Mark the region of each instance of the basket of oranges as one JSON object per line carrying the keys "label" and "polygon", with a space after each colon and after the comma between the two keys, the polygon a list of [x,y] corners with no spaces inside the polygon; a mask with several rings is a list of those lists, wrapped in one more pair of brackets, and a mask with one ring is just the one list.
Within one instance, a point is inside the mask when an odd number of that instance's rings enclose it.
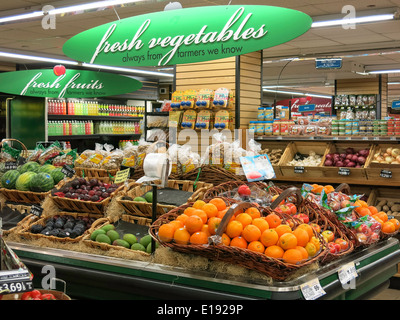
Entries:
{"label": "basket of oranges", "polygon": [[[217,260],[232,263],[265,274],[278,281],[283,281],[301,268],[318,262],[328,253],[324,238],[308,224],[285,213],[274,212],[270,207],[262,207],[250,202],[238,202],[230,203],[226,197],[201,200],[178,207],[159,217],[151,226],[149,231],[152,237],[162,245],[179,252],[203,256],[212,260]],[[293,188],[284,191],[277,200],[293,195]]]}

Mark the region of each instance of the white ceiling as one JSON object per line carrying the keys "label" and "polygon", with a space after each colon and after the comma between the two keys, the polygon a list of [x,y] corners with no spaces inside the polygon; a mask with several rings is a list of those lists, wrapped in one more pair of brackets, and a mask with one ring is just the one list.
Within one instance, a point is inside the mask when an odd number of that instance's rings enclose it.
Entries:
{"label": "white ceiling", "polygon": [[[357,25],[355,29],[345,29],[341,27],[313,28],[300,37],[289,42],[263,51],[264,58],[268,63],[264,63],[263,80],[265,85],[276,85],[281,73],[280,84],[302,83],[316,92],[331,92],[330,88],[320,88],[325,82],[331,83],[336,79],[362,76],[354,73],[355,66],[369,70],[400,68],[400,20],[394,21]],[[78,33],[102,24],[132,16],[163,10],[166,4],[171,1],[163,0],[139,2],[135,4],[116,8],[116,12],[112,9],[107,9],[100,11],[73,15],[57,16],[56,21],[56,29],[43,29],[40,20],[27,21],[0,25],[0,51],[16,52],[65,58],[62,52],[62,47],[66,40]],[[246,4],[258,4],[279,6],[303,11],[312,17],[316,17],[335,14],[340,15],[344,6],[351,5],[355,7],[356,12],[400,7],[400,0],[365,0],[361,1],[351,0],[249,0],[181,0],[183,8],[209,5]],[[5,16],[39,10],[45,5],[49,4],[57,8],[90,1],[79,1],[65,0],[61,1],[41,0],[0,0],[0,16]],[[315,69],[313,57],[339,56],[344,57],[344,67],[342,71],[328,72]],[[400,98],[400,85],[391,86],[390,94],[394,97]],[[290,62],[282,72],[282,69],[287,62],[280,59],[294,57],[302,59]],[[390,75],[390,81],[400,81],[400,75]],[[0,65],[9,62],[16,62],[0,57]],[[25,64],[29,61],[20,61]]]}

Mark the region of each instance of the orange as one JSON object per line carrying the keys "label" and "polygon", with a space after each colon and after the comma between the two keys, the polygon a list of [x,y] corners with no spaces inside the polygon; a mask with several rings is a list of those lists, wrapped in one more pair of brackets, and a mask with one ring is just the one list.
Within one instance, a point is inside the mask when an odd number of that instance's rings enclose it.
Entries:
{"label": "orange", "polygon": [[297,239],[297,245],[300,246],[305,247],[307,243],[308,243],[310,238],[308,233],[305,229],[301,228],[296,228],[293,232],[293,233]]}
{"label": "orange", "polygon": [[209,201],[209,203],[213,204],[217,207],[218,211],[222,211],[226,209],[227,208],[225,203],[223,199],[219,198],[214,198]]}
{"label": "orange", "polygon": [[390,219],[389,222],[393,223],[395,226],[395,230],[398,230],[400,227],[400,221],[398,219],[394,218]]}
{"label": "orange", "polygon": [[[300,228],[305,230],[306,231],[307,231],[309,238],[310,238],[315,235],[314,234],[313,227],[311,225],[303,223],[304,224],[300,224],[297,228]],[[317,227],[319,225],[316,225],[316,229]]]}
{"label": "orange", "polygon": [[247,248],[252,251],[262,253],[264,253],[265,249],[264,245],[259,241],[253,241],[249,243]]}
{"label": "orange", "polygon": [[313,188],[312,192],[318,194],[320,194],[324,188],[322,185],[317,185],[317,186]]}
{"label": "orange", "polygon": [[243,209],[238,209],[240,210],[237,210],[234,214],[235,217],[241,213],[244,213]]}
{"label": "orange", "polygon": [[[280,194],[277,194],[272,197],[272,202],[274,202],[279,195]],[[285,202],[283,199],[280,204],[281,205],[283,205]]]}
{"label": "orange", "polygon": [[207,236],[211,236],[211,233],[209,231],[209,226],[208,224],[204,224],[201,230],[201,232],[203,232],[207,234]]}
{"label": "orange", "polygon": [[298,250],[302,253],[303,259],[308,259],[308,255],[309,256],[307,251],[304,246],[297,246],[294,248]]}
{"label": "orange", "polygon": [[206,212],[205,212],[202,210],[196,210],[195,213],[195,215],[199,216],[202,219],[203,223],[207,223],[208,218]]}
{"label": "orange", "polygon": [[179,221],[181,221],[184,225],[185,223],[185,222],[188,217],[189,216],[185,214],[181,214],[175,219]]}
{"label": "orange", "polygon": [[376,214],[383,222],[387,222],[388,220],[388,216],[385,212],[381,211],[382,212],[379,212]]}
{"label": "orange", "polygon": [[361,216],[371,215],[371,213],[369,209],[364,207],[358,207],[355,209],[357,213]]}
{"label": "orange", "polygon": [[309,257],[313,257],[317,252],[318,251],[316,245],[314,243],[310,242],[308,242],[305,247],[306,252],[307,252]]}
{"label": "orange", "polygon": [[201,231],[197,232],[196,232],[191,235],[190,238],[189,242],[192,244],[207,244],[208,242],[208,237],[206,233]]}
{"label": "orange", "polygon": [[288,263],[295,264],[303,260],[303,256],[301,251],[298,250],[293,248],[294,249],[289,249],[284,252],[283,257],[282,257],[284,261]]}
{"label": "orange", "polygon": [[175,226],[169,223],[161,225],[158,231],[158,236],[161,241],[167,242],[171,242],[174,236],[174,233],[176,229]]}
{"label": "orange", "polygon": [[197,209],[201,209],[206,203],[202,200],[196,200],[193,205],[193,208]]}
{"label": "orange", "polygon": [[335,191],[335,188],[334,187],[330,185],[326,185],[323,189],[324,189],[325,193],[328,194]]}
{"label": "orange", "polygon": [[297,246],[297,239],[295,235],[291,233],[285,233],[280,237],[278,241],[278,245],[282,247],[282,249],[286,250],[293,249]]}
{"label": "orange", "polygon": [[292,230],[290,226],[285,224],[281,224],[275,228],[276,232],[277,232],[279,237],[281,237],[283,234],[288,233],[292,233]]}
{"label": "orange", "polygon": [[387,233],[391,233],[395,232],[396,228],[394,224],[392,222],[388,221],[384,222],[384,223],[382,227],[382,232]]}
{"label": "orange", "polygon": [[372,218],[374,218],[379,224],[383,225],[384,222],[377,216],[379,215],[373,215]]}
{"label": "orange", "polygon": [[176,243],[181,244],[187,244],[189,243],[190,235],[186,228],[183,227],[178,229],[174,232],[174,234],[173,238]]}
{"label": "orange", "polygon": [[278,234],[275,229],[266,229],[261,235],[260,240],[263,244],[266,248],[267,247],[277,244],[279,238]]}
{"label": "orange", "polygon": [[182,223],[182,222],[178,220],[174,220],[169,223],[169,224],[173,225],[175,228],[176,231],[178,229],[184,227],[184,223]]}
{"label": "orange", "polygon": [[377,208],[373,206],[369,206],[368,208],[371,213],[371,215],[374,215],[378,213],[378,212]]}
{"label": "orange", "polygon": [[[226,208],[226,209],[219,211],[218,212],[217,217],[222,219],[226,213],[229,209],[230,208]],[[234,217],[235,216],[232,216],[232,220]]]}
{"label": "orange", "polygon": [[221,237],[222,243],[224,245],[229,246],[231,241],[231,240],[226,233],[223,233]]}
{"label": "orange", "polygon": [[269,225],[267,221],[265,219],[261,218],[255,218],[254,220],[253,218],[252,224],[259,228],[262,234],[266,229],[269,229]]}
{"label": "orange", "polygon": [[257,208],[253,207],[249,208],[244,212],[248,214],[253,218],[251,219],[259,218],[261,217],[261,213],[260,212]]}
{"label": "orange", "polygon": [[208,218],[209,218],[217,216],[218,212],[218,209],[214,204],[210,203],[206,203],[202,208],[202,209],[206,214]]}
{"label": "orange", "polygon": [[364,208],[368,208],[368,205],[365,201],[361,200],[357,200],[356,202],[355,200],[354,206],[356,206]]}
{"label": "orange", "polygon": [[282,248],[276,245],[272,245],[272,246],[267,247],[264,252],[266,256],[279,259],[283,257],[284,251]]}
{"label": "orange", "polygon": [[188,217],[185,222],[185,226],[189,233],[192,234],[196,232],[201,231],[202,228],[204,223],[203,224],[203,220],[198,216],[196,215],[192,215]]}
{"label": "orange", "polygon": [[184,214],[188,216],[190,216],[194,210],[195,210],[197,209],[193,207],[189,207],[185,209],[183,213]]}
{"label": "orange", "polygon": [[232,238],[230,244],[231,247],[237,247],[246,249],[248,244],[247,243],[247,242],[243,237],[239,236]]}
{"label": "orange", "polygon": [[270,228],[275,228],[282,223],[281,219],[277,214],[273,213],[270,214],[266,216],[266,220],[268,223]]}
{"label": "orange", "polygon": [[240,214],[236,216],[235,220],[240,222],[243,226],[243,228],[252,223],[252,218],[249,214],[245,213],[240,213]]}
{"label": "orange", "polygon": [[208,230],[211,235],[215,235],[220,223],[222,219],[217,217],[213,217],[208,220]]}
{"label": "orange", "polygon": [[261,235],[261,232],[259,228],[254,225],[250,224],[243,229],[242,234],[246,241],[250,242],[259,240]]}
{"label": "orange", "polygon": [[232,220],[234,221],[230,221],[227,226],[225,232],[231,239],[236,237],[240,236],[243,230],[243,227],[242,223],[236,220]]}

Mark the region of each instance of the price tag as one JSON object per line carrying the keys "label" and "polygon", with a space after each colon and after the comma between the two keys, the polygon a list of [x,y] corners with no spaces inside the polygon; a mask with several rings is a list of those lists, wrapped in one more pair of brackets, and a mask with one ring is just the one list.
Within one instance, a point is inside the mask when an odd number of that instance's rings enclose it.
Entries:
{"label": "price tag", "polygon": [[369,140],[368,137],[363,137],[362,140]]}
{"label": "price tag", "polygon": [[71,167],[67,165],[64,165],[61,170],[61,171],[66,177],[70,178],[74,176],[75,174],[75,170]]}
{"label": "price tag", "polygon": [[5,162],[5,169],[6,171],[11,170],[16,170],[18,165],[17,162]]}
{"label": "price tag", "polygon": [[391,142],[392,141],[396,141],[397,140],[396,137],[390,137]]}
{"label": "price tag", "polygon": [[339,168],[338,173],[338,175],[347,176],[349,176],[351,172],[350,169],[346,168]]}
{"label": "price tag", "polygon": [[380,175],[381,178],[385,178],[390,179],[392,178],[392,172],[388,170],[381,170]]}
{"label": "price tag", "polygon": [[39,217],[40,217],[44,209],[39,205],[37,204],[33,204],[31,207],[30,213]]}
{"label": "price tag", "polygon": [[314,300],[326,294],[326,293],[321,286],[318,279],[317,278],[301,285],[300,287],[303,295],[306,300]]}
{"label": "price tag", "polygon": [[378,141],[381,139],[378,137],[374,137],[373,140]]}
{"label": "price tag", "polygon": [[354,262],[350,262],[350,263],[343,265],[338,271],[338,276],[341,283],[343,285],[348,283],[354,279],[358,276]]}
{"label": "price tag", "polygon": [[304,167],[301,166],[297,167],[299,166],[295,166],[294,169],[294,173],[303,174],[304,174],[305,170]]}
{"label": "price tag", "polygon": [[115,178],[114,183],[117,184],[122,183],[126,181],[130,175],[130,168],[123,170],[119,170],[116,175]]}
{"label": "price tag", "polygon": [[19,157],[17,161],[17,162],[18,165],[22,165],[26,163],[26,158],[22,157]]}
{"label": "price tag", "polygon": [[14,281],[7,280],[0,282],[0,294],[7,294],[23,292],[32,291],[33,289],[33,285],[32,281],[28,280],[24,281]]}

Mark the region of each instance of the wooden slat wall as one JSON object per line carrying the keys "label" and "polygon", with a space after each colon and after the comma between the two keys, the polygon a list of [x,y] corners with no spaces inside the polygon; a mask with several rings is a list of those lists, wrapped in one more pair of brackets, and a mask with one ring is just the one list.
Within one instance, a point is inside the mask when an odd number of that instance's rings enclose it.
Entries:
{"label": "wooden slat wall", "polygon": [[381,116],[382,118],[388,116],[389,97],[388,90],[388,75],[386,74],[382,75],[381,76],[381,100]]}
{"label": "wooden slat wall", "polygon": [[262,51],[258,51],[240,56],[240,89],[238,94],[240,95],[240,128],[248,128],[249,122],[255,120],[257,117],[258,109],[262,103],[262,95],[261,91],[262,77],[261,71],[262,71]]}

